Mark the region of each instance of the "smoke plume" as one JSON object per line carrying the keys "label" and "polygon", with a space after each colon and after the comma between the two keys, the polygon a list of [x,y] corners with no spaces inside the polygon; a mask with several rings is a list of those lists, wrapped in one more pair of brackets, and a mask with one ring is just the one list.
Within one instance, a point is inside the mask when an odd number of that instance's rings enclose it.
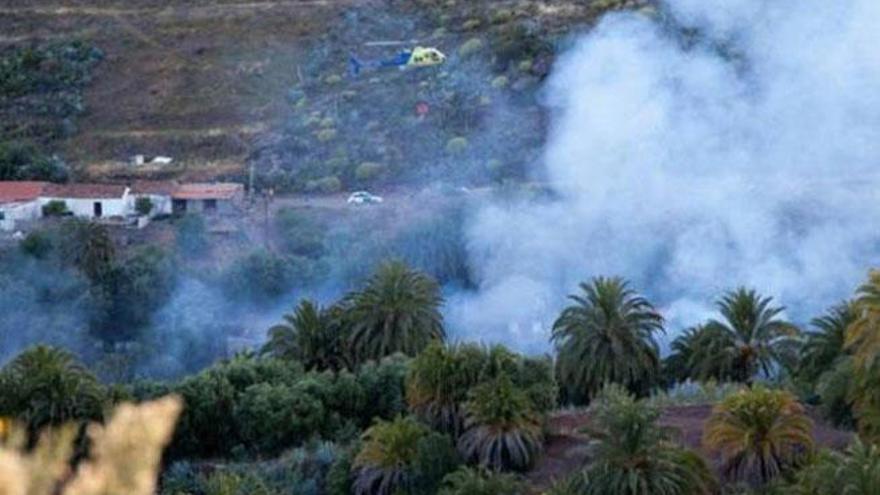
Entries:
{"label": "smoke plume", "polygon": [[877,259],[880,223],[876,168],[880,165],[880,30],[880,3],[875,0],[803,1],[729,0],[669,0],[657,15],[611,14],[559,59],[543,95],[554,117],[542,171],[558,194],[558,200],[489,205],[474,214],[468,230],[468,253],[480,288],[475,293],[452,296],[448,317],[458,335],[503,342],[531,351],[548,350],[549,326],[579,282],[596,275],[619,275],[628,278],[636,289],[652,298],[669,320],[670,337],[683,327],[694,324],[713,313],[712,301],[724,290],[741,285],[752,287],[786,305],[788,317],[801,322],[851,293]]}

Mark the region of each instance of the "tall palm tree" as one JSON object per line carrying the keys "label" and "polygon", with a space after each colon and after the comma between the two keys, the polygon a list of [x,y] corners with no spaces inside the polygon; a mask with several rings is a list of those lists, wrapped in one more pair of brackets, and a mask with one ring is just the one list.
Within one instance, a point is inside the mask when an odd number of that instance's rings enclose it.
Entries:
{"label": "tall palm tree", "polygon": [[9,416],[17,418],[28,425],[29,431],[35,433],[45,426],[54,425],[76,420],[101,419],[106,398],[105,391],[95,376],[82,365],[68,351],[41,345],[30,348],[18,355],[0,371],[0,417]]}
{"label": "tall palm tree", "polygon": [[343,311],[336,306],[326,309],[319,307],[314,301],[302,300],[293,313],[284,315],[284,322],[269,329],[269,339],[261,351],[282,359],[295,360],[301,362],[306,370],[338,370],[347,368],[349,364],[345,342],[344,326],[341,321]]}
{"label": "tall palm tree", "polygon": [[458,448],[463,458],[484,468],[496,471],[509,470],[523,470],[529,468],[542,448],[542,434],[539,418],[533,411],[531,401],[525,393],[515,388],[511,380],[504,375],[500,378],[480,384],[472,389],[469,394],[469,400],[465,405],[465,422],[464,431],[458,440]]}
{"label": "tall palm tree", "polygon": [[387,495],[406,491],[415,481],[415,466],[419,452],[419,444],[431,431],[410,417],[400,417],[392,421],[378,421],[361,436],[362,446],[355,458],[352,466],[355,474],[354,490],[357,495]]}
{"label": "tall palm tree", "polygon": [[814,383],[824,373],[832,369],[837,361],[846,354],[845,344],[847,330],[856,319],[857,311],[854,303],[850,301],[845,301],[831,308],[823,315],[812,320],[811,325],[816,329],[805,334],[805,341],[800,353],[800,361],[798,365],[798,374],[809,383]]}
{"label": "tall palm tree", "polygon": [[765,483],[797,465],[813,450],[812,422],[793,395],[784,391],[757,387],[739,392],[728,397],[715,407],[704,428],[704,445],[721,452],[727,475],[735,479],[746,480],[757,479]]}
{"label": "tall palm tree", "polygon": [[389,262],[380,266],[378,270],[368,281],[363,290],[348,295],[345,301],[348,311],[347,320],[351,327],[351,345],[356,358],[360,360],[375,360],[399,352],[413,357],[434,341],[445,340],[445,333],[439,308],[442,302],[439,285],[426,274],[412,270],[400,262]]}
{"label": "tall palm tree", "polygon": [[659,370],[659,353],[655,334],[663,331],[663,319],[646,299],[636,294],[623,279],[598,277],[587,283],[580,284],[581,294],[569,296],[573,304],[565,308],[553,326],[551,341],[555,344],[558,353],[557,367],[561,382],[575,401],[582,401],[598,391],[607,383],[619,383],[633,390],[644,389],[653,381]]}
{"label": "tall palm tree", "polygon": [[766,375],[772,374],[777,365],[790,365],[794,359],[795,339],[799,332],[795,326],[779,318],[785,308],[772,306],[772,297],[761,297],[756,291],[742,288],[726,293],[716,304],[723,319],[709,321],[703,328],[703,332],[709,332],[711,344],[708,352],[704,352],[695,359],[696,366],[709,367],[718,366],[711,363],[723,363],[723,368],[730,368],[731,378],[737,381],[749,383],[760,372]]}
{"label": "tall palm tree", "polygon": [[866,368],[879,364],[880,358],[880,271],[872,270],[869,275],[869,280],[859,288],[855,304],[856,318],[848,330],[846,338],[846,345],[852,351],[858,367]]}
{"label": "tall palm tree", "polygon": [[846,340],[846,347],[853,357],[853,372],[855,379],[851,390],[857,424],[860,434],[868,441],[880,443],[880,271],[872,270],[869,275],[869,280],[859,288],[855,304],[857,316],[847,331]]}
{"label": "tall palm tree", "polygon": [[660,414],[659,410],[642,401],[638,401],[625,390],[616,385],[605,388],[591,407],[591,417],[594,425],[589,432],[593,439],[589,446],[592,461],[583,472],[573,477],[560,491],[588,495],[614,494],[625,495],[657,494],[676,495],[705,495],[716,492],[717,483],[707,463],[694,451],[680,447],[674,440],[674,431],[657,425]]}

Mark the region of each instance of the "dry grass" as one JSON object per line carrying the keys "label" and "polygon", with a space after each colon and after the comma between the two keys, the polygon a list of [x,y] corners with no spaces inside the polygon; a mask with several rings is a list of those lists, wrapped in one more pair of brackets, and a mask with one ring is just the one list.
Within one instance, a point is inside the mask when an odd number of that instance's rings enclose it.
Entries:
{"label": "dry grass", "polygon": [[138,405],[121,404],[106,425],[90,424],[87,431],[91,445],[89,458],[79,464],[75,471],[71,471],[70,464],[77,429],[72,425],[44,432],[35,447],[29,450],[25,449],[24,433],[14,430],[5,441],[0,444],[0,495],[136,495],[151,495],[155,493],[162,451],[169,442],[182,405],[178,397],[168,397]]}

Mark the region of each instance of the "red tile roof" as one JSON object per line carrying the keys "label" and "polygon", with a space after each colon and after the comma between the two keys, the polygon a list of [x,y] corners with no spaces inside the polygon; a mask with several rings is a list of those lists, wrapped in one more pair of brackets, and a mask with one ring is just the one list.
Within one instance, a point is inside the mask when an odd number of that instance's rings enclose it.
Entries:
{"label": "red tile roof", "polygon": [[73,183],[71,184],[51,184],[46,189],[43,196],[55,198],[67,198],[94,199],[104,198],[108,199],[113,198],[122,198],[128,186],[113,184],[101,184]]}
{"label": "red tile roof", "polygon": [[177,183],[173,181],[136,181],[131,186],[131,194],[171,195],[179,187]]}
{"label": "red tile roof", "polygon": [[189,200],[194,199],[217,199],[228,200],[243,192],[243,185],[238,183],[192,183],[188,184],[182,184],[177,187],[172,194],[172,198],[177,199],[185,199]]}
{"label": "red tile roof", "polygon": [[42,194],[43,190],[47,187],[48,183],[44,182],[30,181],[0,181],[0,203],[6,203],[26,201],[30,201],[36,199]]}

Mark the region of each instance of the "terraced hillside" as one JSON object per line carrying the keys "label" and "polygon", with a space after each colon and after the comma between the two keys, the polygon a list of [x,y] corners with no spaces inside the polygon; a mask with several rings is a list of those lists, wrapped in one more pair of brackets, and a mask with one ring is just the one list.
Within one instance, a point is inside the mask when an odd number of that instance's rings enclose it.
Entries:
{"label": "terraced hillside", "polygon": [[[535,157],[543,138],[543,114],[534,96],[560,45],[607,10],[642,6],[640,1],[516,1],[288,0],[247,2],[228,0],[38,0],[27,2],[0,0],[0,49],[3,53],[76,41],[98,50],[102,58],[93,68],[75,116],[61,115],[63,132],[54,133],[46,146],[62,155],[83,176],[98,180],[135,177],[244,178],[251,164],[261,183],[282,189],[331,191],[365,185],[379,187],[412,179],[453,176],[470,182],[518,177]],[[416,44],[436,46],[449,55],[449,62],[436,70],[370,72],[353,78],[347,67],[352,53],[369,60],[387,57]],[[134,154],[174,156],[172,166],[131,168],[125,163]],[[417,103],[428,103],[429,113],[418,117],[413,110]],[[36,118],[19,111],[18,119]]]}

